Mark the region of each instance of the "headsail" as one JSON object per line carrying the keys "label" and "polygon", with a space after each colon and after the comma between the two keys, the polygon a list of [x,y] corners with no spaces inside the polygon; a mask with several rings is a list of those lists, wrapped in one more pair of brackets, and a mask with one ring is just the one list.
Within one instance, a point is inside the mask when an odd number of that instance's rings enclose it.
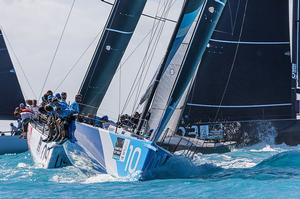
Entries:
{"label": "headsail", "polygon": [[288,1],[258,0],[228,0],[227,4],[218,23],[217,27],[209,43],[209,47],[203,57],[184,115],[188,122],[215,122],[229,120],[278,119],[290,118],[292,116],[291,87],[291,78],[288,11]]}
{"label": "headsail", "polygon": [[147,98],[148,100],[141,117],[142,119],[139,124],[138,131],[140,130],[141,126],[144,121],[143,119],[147,114],[151,114],[148,123],[150,129],[156,129],[162,116],[172,89],[172,87],[175,82],[178,71],[179,70],[192,35],[194,29],[191,28],[203,5],[205,1],[203,0],[188,0],[185,1],[176,27],[171,40],[166,54],[160,68],[153,79],[152,84],[147,91],[145,95],[146,97],[142,97],[142,101],[146,101],[143,98]]}
{"label": "headsail", "polygon": [[123,55],[136,27],[145,5],[146,0],[117,0],[114,4],[108,20],[106,24],[89,67],[79,92],[83,95],[83,104],[87,106],[82,106],[82,112],[96,114],[99,107],[113,77]]}
{"label": "headsail", "polygon": [[186,90],[191,83],[200,63],[203,54],[206,48],[208,42],[211,36],[219,18],[225,5],[226,0],[222,1],[216,0],[208,0],[205,4],[192,34],[184,55],[183,62],[179,62],[180,67],[178,71],[176,71],[176,82],[173,86],[172,91],[170,96],[164,113],[162,117],[160,122],[159,127],[152,136],[152,140],[158,140],[165,129],[167,124],[173,115],[175,110],[183,96]]}
{"label": "headsail", "polygon": [[15,107],[19,105],[19,103],[24,102],[24,97],[22,93],[20,85],[18,81],[17,76],[6,45],[5,42],[4,37],[1,30],[0,31],[0,91],[1,95],[0,102],[0,119],[12,119],[13,117],[13,112]]}

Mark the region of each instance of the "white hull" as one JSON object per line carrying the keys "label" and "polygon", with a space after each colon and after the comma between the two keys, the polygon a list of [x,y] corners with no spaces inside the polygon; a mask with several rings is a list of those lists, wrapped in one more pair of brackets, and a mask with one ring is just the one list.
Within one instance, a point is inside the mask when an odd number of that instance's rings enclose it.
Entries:
{"label": "white hull", "polygon": [[21,138],[18,137],[20,136],[9,136],[5,135],[7,136],[0,136],[0,155],[7,154],[13,154],[26,152],[28,150],[28,146],[26,140]]}
{"label": "white hull", "polygon": [[59,145],[54,142],[46,143],[42,141],[47,136],[42,134],[42,130],[39,130],[36,125],[32,124],[29,124],[28,131],[28,135],[27,137],[29,149],[31,153],[34,163],[44,168],[58,168],[70,165],[70,162],[66,155],[66,154],[62,145]]}

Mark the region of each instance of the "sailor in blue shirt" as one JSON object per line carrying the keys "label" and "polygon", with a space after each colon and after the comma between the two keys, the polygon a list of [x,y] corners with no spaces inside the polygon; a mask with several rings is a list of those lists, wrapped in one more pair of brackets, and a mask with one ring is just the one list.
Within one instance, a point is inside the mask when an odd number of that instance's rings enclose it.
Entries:
{"label": "sailor in blue shirt", "polygon": [[61,103],[67,106],[69,106],[67,102],[66,101],[67,97],[67,93],[66,92],[62,92],[61,95]]}
{"label": "sailor in blue shirt", "polygon": [[80,109],[79,104],[80,104],[82,99],[82,95],[81,94],[77,94],[75,97],[75,102],[74,102],[70,105],[70,109],[74,112],[72,113],[79,113],[80,111]]}

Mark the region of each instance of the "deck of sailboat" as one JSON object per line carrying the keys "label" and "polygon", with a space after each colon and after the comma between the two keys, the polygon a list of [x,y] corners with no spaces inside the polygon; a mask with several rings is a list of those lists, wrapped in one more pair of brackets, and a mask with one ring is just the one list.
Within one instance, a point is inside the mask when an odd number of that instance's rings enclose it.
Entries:
{"label": "deck of sailboat", "polygon": [[194,153],[201,153],[205,154],[210,153],[222,153],[229,152],[235,147],[236,143],[237,142],[231,141],[220,141],[206,140],[189,137],[185,137],[177,135],[173,135],[175,136],[171,136],[167,137],[161,142],[158,144],[166,148],[170,151],[177,152],[175,151],[187,150]]}

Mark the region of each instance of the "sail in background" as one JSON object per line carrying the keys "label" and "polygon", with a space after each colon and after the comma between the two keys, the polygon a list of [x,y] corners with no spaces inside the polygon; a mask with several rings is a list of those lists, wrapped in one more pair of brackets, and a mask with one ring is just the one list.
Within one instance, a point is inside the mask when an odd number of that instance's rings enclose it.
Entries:
{"label": "sail in background", "polygon": [[291,95],[293,104],[294,116],[295,118],[299,118],[300,108],[300,94],[299,79],[300,81],[299,74],[299,41],[300,43],[299,36],[299,0],[290,0],[289,3],[289,12],[290,40],[291,57],[292,69],[291,74],[292,84],[291,82],[292,91]]}
{"label": "sail in background", "polygon": [[1,93],[0,102],[0,118],[1,120],[12,119],[14,118],[13,114],[15,107],[17,107],[20,103],[25,101],[24,98],[15,70],[8,51],[7,47],[5,43],[4,36],[1,30],[0,31],[0,95]]}
{"label": "sail in background", "polygon": [[209,43],[209,46],[204,55],[183,118],[190,122],[202,122],[230,120],[275,119],[291,118],[293,114],[292,108],[291,89],[291,71],[289,37],[289,21],[288,16],[289,5],[288,1],[260,0],[228,0],[227,4],[217,26],[217,27]]}

